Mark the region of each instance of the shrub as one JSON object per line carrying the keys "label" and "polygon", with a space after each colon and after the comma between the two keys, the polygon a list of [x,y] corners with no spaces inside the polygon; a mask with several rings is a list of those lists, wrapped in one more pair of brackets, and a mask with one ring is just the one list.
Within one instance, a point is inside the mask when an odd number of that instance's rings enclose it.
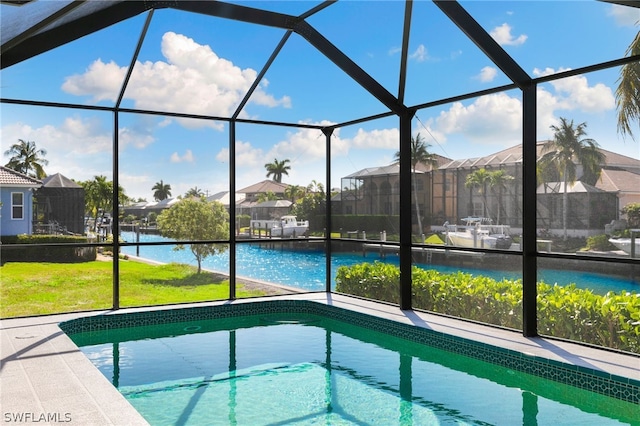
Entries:
{"label": "shrub", "polygon": [[[87,238],[80,236],[54,235],[32,235],[20,234],[22,235],[6,236],[2,237],[0,246],[2,263],[13,261],[30,262],[46,262],[67,263],[92,261],[96,259],[96,251],[95,247],[58,246],[54,247],[43,246],[40,244],[82,244],[87,243]],[[22,245],[22,247],[11,247],[18,244]],[[28,247],[28,245],[33,245],[33,247]]]}
{"label": "shrub", "polygon": [[609,237],[605,234],[587,237],[586,242],[586,250],[607,251],[614,250],[617,248],[608,241]]}
{"label": "shrub", "polygon": [[620,211],[627,216],[627,221],[630,228],[635,228],[640,227],[640,203],[631,203],[624,206]]}
{"label": "shrub", "polygon": [[[640,295],[623,291],[619,293],[610,292],[603,296],[594,294],[589,290],[576,288],[575,284],[565,286],[551,285],[541,282],[538,286],[537,306],[539,331],[544,334],[636,353],[640,353]],[[412,271],[412,300],[414,308],[450,315],[505,327],[520,329],[522,325],[522,280],[496,280],[482,276],[475,276],[461,272],[445,274],[432,270],[426,270],[413,266]],[[399,303],[399,268],[394,265],[375,262],[339,267],[336,278],[336,291],[386,302]]]}

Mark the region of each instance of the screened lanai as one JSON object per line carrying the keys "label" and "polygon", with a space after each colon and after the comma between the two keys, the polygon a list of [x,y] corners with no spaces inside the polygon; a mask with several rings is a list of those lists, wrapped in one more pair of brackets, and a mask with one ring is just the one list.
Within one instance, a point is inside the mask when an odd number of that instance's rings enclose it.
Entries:
{"label": "screened lanai", "polygon": [[[579,139],[592,139],[602,148],[628,159],[626,167],[609,167],[635,178],[640,172],[638,117],[630,113],[630,134],[620,128],[621,98],[617,91],[626,70],[638,66],[640,55],[629,48],[637,37],[640,10],[634,1],[539,2],[418,1],[338,2],[106,1],[2,2],[1,62],[3,151],[19,140],[33,141],[46,152],[48,174],[60,173],[80,183],[105,182],[109,197],[87,207],[87,236],[100,235],[97,214],[113,216],[111,239],[37,242],[29,246],[52,251],[94,246],[98,260],[109,266],[110,286],[94,293],[92,304],[50,305],[8,316],[38,315],[63,312],[264,296],[265,282],[272,284],[271,293],[337,292],[384,301],[405,310],[422,309],[519,330],[526,336],[545,335],[582,340],[561,327],[550,326],[549,314],[536,303],[554,292],[545,285],[577,285],[593,291],[592,281],[580,285],[577,270],[617,277],[596,291],[636,291],[640,274],[638,259],[614,246],[583,251],[588,238],[606,234],[601,224],[624,220],[619,238],[635,238],[633,222],[620,205],[594,226],[578,228],[563,218],[563,193],[557,190],[551,202],[555,216],[541,225],[538,195],[541,141],[553,141],[559,129],[580,129]],[[291,237],[247,236],[245,212],[230,201],[223,233],[166,238],[147,216],[124,218],[125,205],[154,200],[156,184],[170,184],[168,199],[188,199],[191,190],[197,194],[233,193],[269,178],[267,165],[285,161],[289,167],[281,177],[298,219],[312,221],[314,231]],[[437,265],[460,270],[507,271],[520,290],[521,302],[494,317],[421,304],[421,289],[412,278],[412,266],[431,269]],[[223,295],[184,288],[159,301],[142,297],[127,272],[132,259],[191,264],[198,246],[205,252],[204,266],[229,280]],[[382,258],[395,260],[400,271],[388,296],[336,284],[338,268]],[[450,246],[446,226],[481,213],[495,224],[510,225],[513,243],[508,250],[485,245]],[[491,158],[505,149],[514,149],[506,173],[511,177],[497,186],[467,180],[469,173],[487,168],[455,165],[468,158]],[[363,170],[393,170],[369,193],[359,174]],[[573,156],[574,181],[587,175],[588,168]],[[573,216],[582,218],[589,203],[575,202]],[[293,255],[299,252],[315,256],[311,266]],[[601,199],[618,200],[620,193],[610,189]],[[416,139],[435,161],[416,152]],[[72,279],[55,291],[74,292]],[[566,177],[558,171],[548,182],[558,184]],[[624,194],[628,202],[640,197],[640,191]],[[285,262],[264,273],[274,258]],[[638,324],[618,332],[638,333]],[[24,246],[2,244],[2,252]],[[613,347],[608,340],[587,343]],[[69,276],[82,275],[71,267]],[[561,271],[562,279],[547,271]]]}

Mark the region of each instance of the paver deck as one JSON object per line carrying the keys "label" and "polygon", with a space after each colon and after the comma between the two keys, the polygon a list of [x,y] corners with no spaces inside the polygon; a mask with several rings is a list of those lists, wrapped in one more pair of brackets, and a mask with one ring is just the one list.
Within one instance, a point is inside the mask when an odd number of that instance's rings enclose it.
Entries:
{"label": "paver deck", "polygon": [[[48,424],[107,425],[147,425],[146,421],[84,355],[58,326],[60,322],[80,317],[105,313],[101,311],[0,320],[0,394],[1,424],[44,425]],[[516,332],[480,325],[436,315],[412,311],[401,311],[397,307],[336,294],[314,293],[271,297],[267,299],[298,299],[311,300],[422,327],[520,352],[594,369],[640,381],[640,357],[613,352],[562,341],[543,338],[527,338]],[[154,307],[122,310],[122,312],[167,309],[177,306]],[[236,300],[231,303],[243,303],[261,300],[255,299]],[[208,302],[212,305],[229,302]]]}

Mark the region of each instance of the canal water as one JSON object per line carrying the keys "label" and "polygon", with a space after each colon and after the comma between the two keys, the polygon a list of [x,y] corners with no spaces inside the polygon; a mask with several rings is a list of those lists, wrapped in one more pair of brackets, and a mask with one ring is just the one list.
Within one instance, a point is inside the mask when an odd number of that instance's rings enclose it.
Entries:
{"label": "canal water", "polygon": [[[270,282],[311,291],[321,291],[325,289],[326,266],[324,250],[295,250],[280,248],[266,248],[264,244],[236,243],[236,275],[243,277]],[[587,288],[598,294],[604,294],[609,291],[640,291],[640,282],[634,280],[594,273],[571,270],[539,269],[538,280],[550,284],[567,285],[574,282],[578,288]],[[173,250],[174,245],[156,245],[152,246],[140,246],[138,251],[136,246],[123,246],[120,252],[164,263],[175,262],[196,265],[196,260],[188,247],[179,251]],[[398,256],[388,254],[383,258],[373,251],[364,258],[362,253],[332,253],[331,264],[332,288],[334,288],[336,272],[340,266],[349,266],[364,262],[379,261],[392,264],[399,264]],[[443,273],[460,271],[490,277],[498,280],[523,278],[520,271],[471,268],[432,264],[416,264],[426,269],[434,269]],[[209,270],[225,273],[229,273],[229,251],[203,259],[202,267]],[[141,234],[139,242],[172,242],[173,240],[156,235],[147,235]],[[126,243],[136,243],[136,235],[131,232],[122,232],[121,237]]]}

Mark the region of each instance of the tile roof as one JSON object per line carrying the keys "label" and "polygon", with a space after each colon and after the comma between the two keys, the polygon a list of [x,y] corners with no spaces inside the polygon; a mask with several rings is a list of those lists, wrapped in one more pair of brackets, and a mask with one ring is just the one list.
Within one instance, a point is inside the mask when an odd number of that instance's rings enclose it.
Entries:
{"label": "tile roof", "polygon": [[[481,157],[454,160],[447,164],[440,167],[441,169],[474,168],[479,168],[492,166],[496,167],[502,165],[520,163],[521,165],[523,159],[522,144],[521,144]],[[619,154],[600,148],[597,149],[606,156],[604,164],[608,167],[618,167],[640,173],[640,160]],[[537,157],[540,158],[543,153],[543,148],[548,141],[539,141],[536,145]]]}
{"label": "tile roof", "polygon": [[279,193],[284,193],[285,189],[290,185],[283,183],[279,183],[272,180],[265,180],[249,186],[248,187],[237,190],[237,192],[248,194],[272,192],[276,194]]}
{"label": "tile roof", "polygon": [[42,185],[42,181],[36,179],[0,165],[0,185],[7,187],[39,187]]}
{"label": "tile roof", "polygon": [[616,191],[637,193],[640,189],[640,174],[634,173],[624,170],[619,170],[603,169],[601,172],[601,176],[595,186],[606,191]]}

